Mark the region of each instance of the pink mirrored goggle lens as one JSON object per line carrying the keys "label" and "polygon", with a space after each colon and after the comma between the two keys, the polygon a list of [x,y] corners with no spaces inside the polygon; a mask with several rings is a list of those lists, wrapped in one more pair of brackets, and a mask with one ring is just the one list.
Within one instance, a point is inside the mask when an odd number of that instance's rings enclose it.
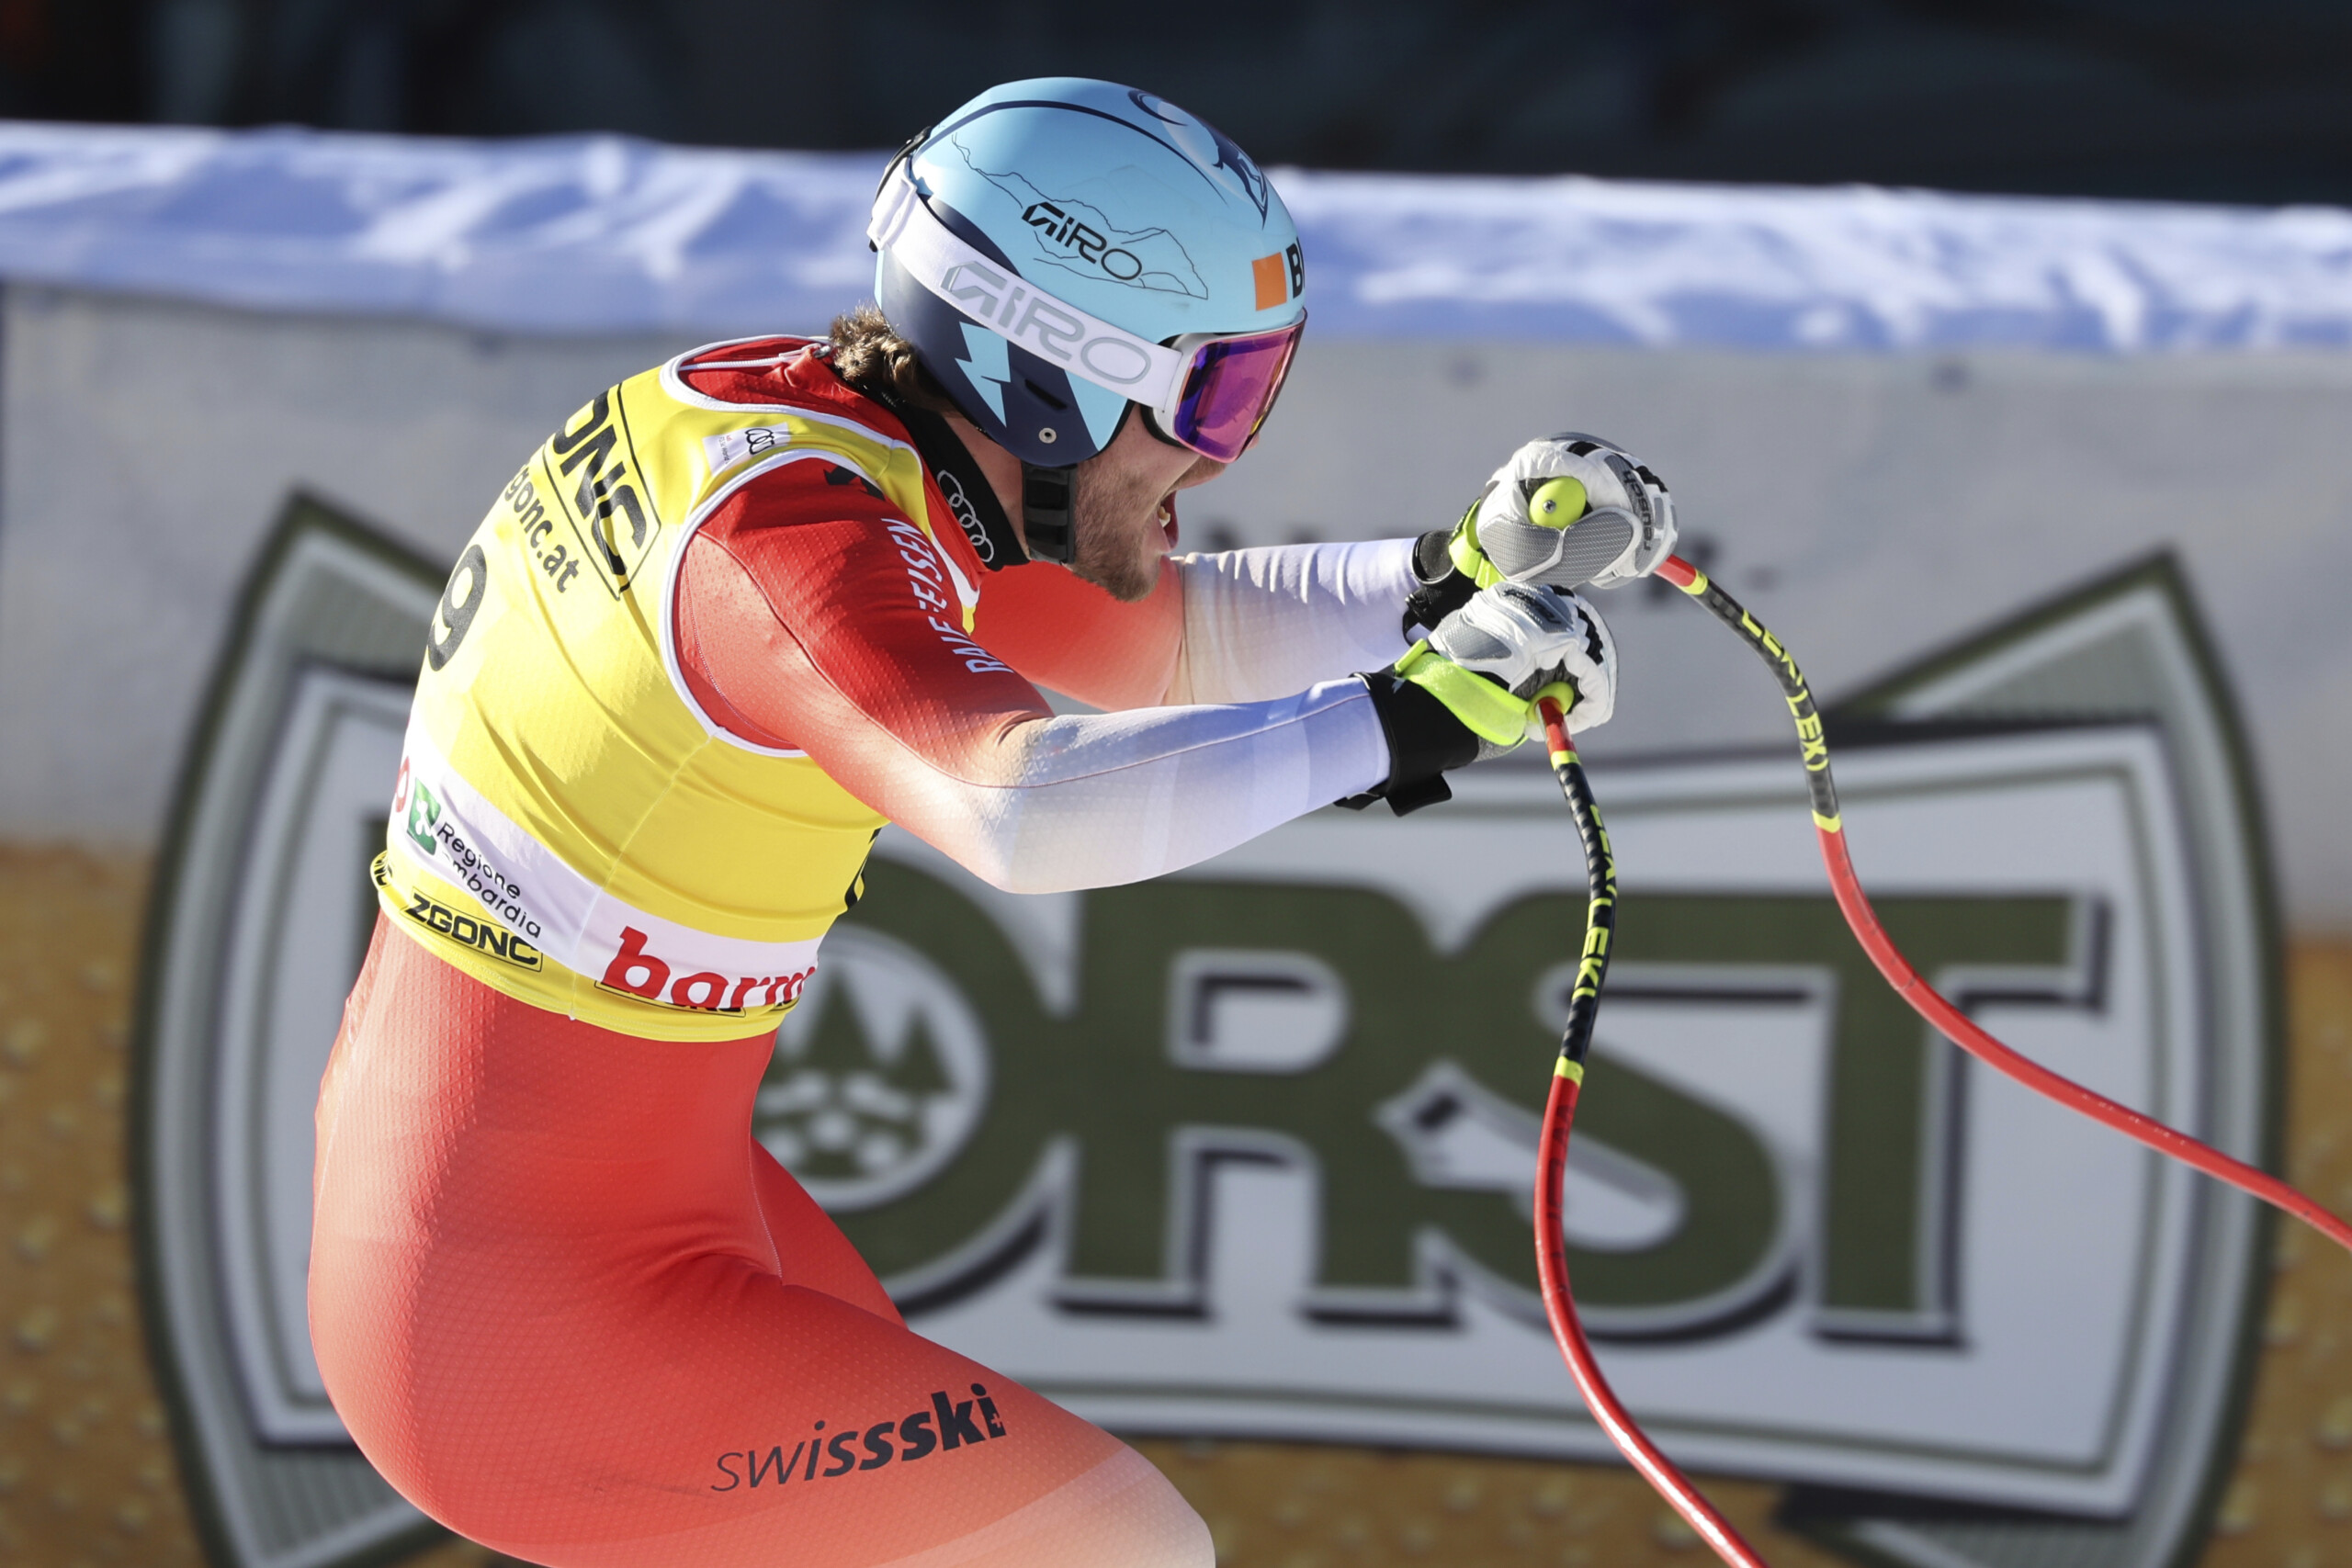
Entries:
{"label": "pink mirrored goggle lens", "polygon": [[1304,327],[1304,320],[1279,331],[1208,342],[1196,348],[1170,432],[1179,442],[1218,462],[1231,462],[1250,447],[1278,397]]}

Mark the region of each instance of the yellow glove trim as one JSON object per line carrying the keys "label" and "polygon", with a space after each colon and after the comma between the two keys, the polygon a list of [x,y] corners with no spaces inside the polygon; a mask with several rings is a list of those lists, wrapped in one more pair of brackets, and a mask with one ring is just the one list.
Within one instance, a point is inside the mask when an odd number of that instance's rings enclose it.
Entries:
{"label": "yellow glove trim", "polygon": [[1492,564],[1478,547],[1474,508],[1457,526],[1449,545],[1449,558],[1456,570],[1470,580],[1474,587],[1482,589],[1505,580],[1502,572]]}
{"label": "yellow glove trim", "polygon": [[1572,682],[1563,681],[1550,683],[1539,688],[1528,700],[1527,739],[1541,741],[1547,739],[1544,733],[1540,704],[1544,698],[1549,697],[1558,702],[1565,719],[1573,710],[1578,699],[1578,692]]}
{"label": "yellow glove trim", "polygon": [[1547,684],[1538,689],[1528,701],[1532,708],[1547,696],[1558,702],[1565,715],[1572,711],[1580,696],[1573,681],[1563,680]]}
{"label": "yellow glove trim", "polygon": [[1456,525],[1449,541],[1448,557],[1455,570],[1471,580],[1475,587],[1483,587],[1500,580],[1479,548],[1476,536],[1476,519],[1477,504],[1475,501]]}
{"label": "yellow glove trim", "polygon": [[1394,667],[1398,675],[1435,695],[1459,721],[1485,740],[1502,747],[1514,746],[1526,737],[1530,705],[1497,682],[1441,656],[1425,640],[1417,643]]}
{"label": "yellow glove trim", "polygon": [[[1538,487],[1530,500],[1531,519],[1536,525],[1566,531],[1590,510],[1586,487],[1576,478],[1565,475]],[[1504,574],[1486,557],[1478,543],[1476,519],[1479,504],[1475,501],[1455,527],[1448,545],[1449,558],[1455,570],[1470,580],[1476,588],[1484,588],[1506,580]]]}

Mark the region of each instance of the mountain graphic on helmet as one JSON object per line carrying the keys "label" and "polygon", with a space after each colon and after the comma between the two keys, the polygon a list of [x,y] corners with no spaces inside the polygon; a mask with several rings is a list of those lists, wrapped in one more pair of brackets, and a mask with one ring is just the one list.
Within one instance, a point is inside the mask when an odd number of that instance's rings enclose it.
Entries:
{"label": "mountain graphic on helmet", "polygon": [[[1114,224],[1100,209],[1073,196],[1048,197],[1015,172],[998,173],[976,166],[974,171],[1018,202],[1031,244],[1019,261],[1065,268],[1083,277],[1108,276],[1131,287],[1168,290],[1206,299],[1207,288],[1179,239],[1163,226],[1136,231]],[[969,150],[951,140],[951,143],[970,161]]]}
{"label": "mountain graphic on helmet", "polygon": [[1108,82],[1046,77],[1000,85],[962,106],[910,146],[885,175],[869,232],[877,252],[876,300],[941,387],[978,430],[1030,467],[1068,469],[1108,446],[1133,401],[1143,404],[1158,434],[1223,461],[1245,449],[1279,389],[1304,311],[1305,271],[1295,224],[1261,169],[1224,133],[1154,95]]}

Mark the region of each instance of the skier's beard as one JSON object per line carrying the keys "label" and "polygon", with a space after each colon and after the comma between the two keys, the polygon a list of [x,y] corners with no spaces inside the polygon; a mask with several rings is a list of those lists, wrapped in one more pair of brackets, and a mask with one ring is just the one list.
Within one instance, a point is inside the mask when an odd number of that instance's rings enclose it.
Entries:
{"label": "skier's beard", "polygon": [[1125,603],[1146,598],[1159,580],[1160,558],[1171,548],[1170,527],[1175,515],[1174,491],[1204,466],[1213,472],[1222,467],[1204,457],[1174,484],[1103,462],[1104,453],[1078,465],[1071,501],[1074,537],[1073,571]]}

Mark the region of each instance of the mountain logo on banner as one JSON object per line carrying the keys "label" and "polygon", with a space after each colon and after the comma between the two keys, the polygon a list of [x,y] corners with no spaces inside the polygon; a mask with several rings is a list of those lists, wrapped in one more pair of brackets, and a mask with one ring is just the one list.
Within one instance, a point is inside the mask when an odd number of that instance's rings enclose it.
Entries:
{"label": "mountain logo on banner", "polygon": [[[1453,804],[1408,819],[1322,811],[1179,875],[1077,895],[1008,896],[891,829],[766,1066],[749,1131],[833,1213],[920,1330],[1114,1428],[1614,1460],[1558,1365],[1537,1298],[1529,1234],[1537,1121],[1584,912],[1581,862],[1548,773],[1503,762],[1461,774]],[[2249,1203],[1974,1069],[1890,995],[1846,932],[1820,874],[1794,756],[1781,749],[1596,767],[1623,882],[1619,942],[1566,1180],[1566,1236],[1580,1302],[1622,1394],[1685,1464],[1782,1483],[1783,1517],[1856,1561],[1933,1568],[2030,1568],[2057,1559],[2158,1568],[2199,1537],[2236,1434],[2245,1357],[2259,1321],[2263,1229]],[[299,497],[253,572],[189,754],[153,923],[137,1082],[141,1268],[160,1373],[213,1561],[224,1568],[344,1568],[430,1540],[434,1528],[376,1475],[336,1421],[309,1348],[305,1314],[311,1101],[377,908],[366,868],[381,841],[411,692],[445,572]],[[2274,931],[2245,755],[2183,583],[2159,558],[2026,612],[1846,703],[1831,719],[1854,852],[1896,938],[1930,978],[2020,1049],[2245,1157],[2262,1158],[2278,1068]]]}
{"label": "mountain logo on banner", "polygon": [[987,1099],[989,1059],[984,1032],[957,987],[921,953],[868,931],[852,928],[827,939],[821,964],[778,1032],[775,1050],[755,1099],[752,1133],[830,1212],[842,1213],[876,1206],[922,1185],[958,1152],[978,1124]]}

